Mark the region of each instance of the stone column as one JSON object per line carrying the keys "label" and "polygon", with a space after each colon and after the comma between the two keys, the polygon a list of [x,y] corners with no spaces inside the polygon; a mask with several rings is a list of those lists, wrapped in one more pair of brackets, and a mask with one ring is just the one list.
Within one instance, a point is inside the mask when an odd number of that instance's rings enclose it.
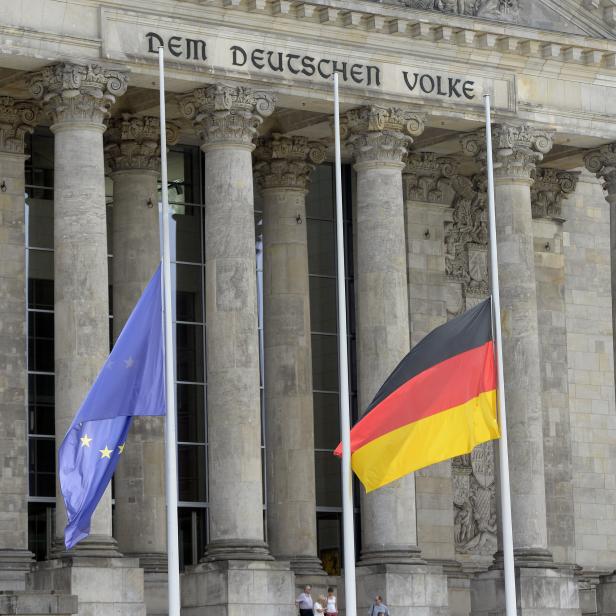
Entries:
{"label": "stone column", "polygon": [[317,553],[316,525],[311,340],[307,235],[305,199],[310,174],[315,165],[324,160],[325,146],[298,136],[290,137],[274,134],[273,138],[263,143],[258,152],[259,162],[257,166],[263,197],[264,275],[264,305],[265,389],[267,472],[267,509],[268,541],[273,555],[277,558],[290,561],[295,572],[301,574],[324,574]]}
{"label": "stone column", "polygon": [[[106,134],[106,160],[113,183],[113,263],[112,276],[113,298],[113,337],[117,339],[127,319],[160,261],[158,194],[158,179],[160,171],[159,119],[155,117],[138,117],[125,114],[121,117],[111,119]],[[141,565],[146,572],[166,571],[166,527],[164,469],[164,419],[160,417],[136,417],[133,422],[127,445],[115,474],[115,535],[123,554],[139,557]]]}
{"label": "stone column", "polygon": [[26,357],[27,345],[25,321],[26,315],[25,227],[24,212],[25,173],[24,138],[37,120],[38,112],[31,102],[17,100],[7,96],[0,98],[0,231],[2,238],[0,245],[0,311],[2,322],[0,328],[0,359],[2,367],[0,374],[0,590],[23,589],[33,556],[28,550],[28,521],[27,412],[26,408],[27,390]]}
{"label": "stone column", "polygon": [[[424,125],[418,116],[399,110],[371,107],[349,112],[345,118],[349,133],[348,142],[353,152],[357,177],[356,234],[356,262],[358,391],[360,412],[367,408],[383,382],[410,348],[408,301],[402,181],[403,157],[412,139],[409,134],[421,134]],[[419,551],[417,547],[414,476],[410,475],[362,498],[362,520],[363,546],[361,560],[367,562],[411,562],[416,560]]]}
{"label": "stone column", "polygon": [[[127,82],[124,74],[97,66],[62,63],[47,68],[30,78],[30,88],[52,120],[51,130],[54,134],[54,215],[55,339],[55,401],[56,443],[58,448],[72,420],[94,380],[109,351],[107,246],[103,146],[104,120],[115,97],[126,92]],[[93,518],[90,537],[75,548],[75,552],[94,550],[114,555],[118,553],[111,535],[111,496],[109,488],[102,498]],[[58,484],[56,508],[56,538],[63,543],[63,530],[67,520],[63,500]]]}
{"label": "stone column", "polygon": [[[495,172],[496,228],[498,247],[505,384],[509,446],[514,551],[518,576],[517,589],[521,614],[549,613],[549,609],[560,614],[580,614],[578,596],[572,570],[554,571],[552,555],[548,548],[545,484],[542,393],[531,199],[532,174],[536,165],[551,148],[551,135],[526,125],[502,124],[493,128]],[[496,568],[474,579],[470,589],[473,616],[492,614],[500,605],[495,587],[502,585],[502,559],[497,557]],[[462,138],[462,145],[466,154],[475,155],[485,168],[485,133],[481,132]]]}
{"label": "stone column", "polygon": [[563,227],[562,206],[567,197],[575,192],[579,173],[549,168],[537,168],[533,175],[534,181],[531,190],[538,316],[542,387],[543,433],[546,486],[546,513],[548,537],[548,547],[553,554],[556,562],[576,562],[573,487],[572,450],[569,399],[565,294],[565,263],[563,247]]}
{"label": "stone column", "polygon": [[270,95],[240,87],[216,85],[197,89],[179,101],[184,115],[193,120],[201,135],[205,154],[205,246],[206,258],[207,384],[210,539],[206,559],[248,558],[253,559],[271,558],[264,540],[259,381],[259,346],[258,342],[252,153],[257,126],[273,111],[274,101]]}
{"label": "stone column", "polygon": [[[404,209],[402,179],[403,159],[413,135],[419,135],[423,129],[422,119],[414,113],[394,108],[369,107],[348,112],[344,121],[348,133],[347,144],[352,148],[357,176],[356,229],[356,265],[355,276],[357,313],[356,318],[359,404],[360,412],[367,408],[377,391],[394,368],[410,349],[409,313]],[[399,608],[424,608],[426,614],[439,614],[447,605],[446,579],[439,567],[437,572],[430,570],[420,558],[416,530],[415,476],[411,474],[369,494],[362,493],[362,522],[363,546],[358,577],[358,605],[368,607],[371,594],[380,586],[390,605]],[[411,593],[403,592],[393,580],[401,575],[409,579],[408,583],[423,587],[423,596],[419,599]]]}

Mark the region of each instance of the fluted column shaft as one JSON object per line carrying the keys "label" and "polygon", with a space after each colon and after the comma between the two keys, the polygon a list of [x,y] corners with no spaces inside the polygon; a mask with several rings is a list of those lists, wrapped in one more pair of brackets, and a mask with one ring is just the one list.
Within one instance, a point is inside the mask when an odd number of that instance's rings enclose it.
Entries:
{"label": "fluted column shaft", "polygon": [[[525,126],[496,125],[493,130],[495,170],[495,201],[497,205],[496,228],[498,250],[505,385],[509,447],[514,548],[517,562],[551,561],[547,540],[541,380],[531,198],[531,174],[536,164],[551,147],[550,135]],[[477,155],[481,161],[485,162],[484,133],[478,133],[462,141],[465,152]]]}
{"label": "fluted column shaft", "polygon": [[[56,447],[60,446],[64,435],[109,352],[107,243],[103,145],[104,119],[112,102],[126,90],[126,76],[116,71],[109,71],[95,65],[84,66],[64,63],[47,68],[30,78],[30,87],[35,96],[43,99],[45,111],[51,116],[54,137],[54,207],[55,347],[55,403]],[[75,551],[95,550],[100,553],[117,553],[111,535],[111,491],[109,487],[102,497],[92,520],[90,537],[79,544]],[[63,545],[63,532],[66,522],[66,514],[61,493],[58,485],[56,507],[56,538]]]}
{"label": "fluted column shaft", "polygon": [[[367,408],[381,385],[410,348],[404,208],[402,182],[403,157],[412,138],[407,133],[419,134],[423,127],[419,118],[396,109],[384,109],[373,107],[347,113],[346,123],[349,133],[348,141],[353,150],[357,177],[356,230],[356,265],[355,276],[357,311],[357,342],[359,407],[361,412]],[[363,494],[362,505],[363,561],[367,563],[407,562],[417,557],[415,476],[410,475],[369,494]]]}
{"label": "fluted column shaft", "polygon": [[324,147],[310,143],[303,137],[284,137],[276,135],[260,148],[258,171],[263,197],[264,279],[264,307],[265,391],[267,462],[267,510],[268,540],[273,556],[289,561],[297,573],[323,573],[317,554],[316,514],[311,339],[307,234],[305,199],[309,177],[314,165],[324,159]]}
{"label": "fluted column shaft", "polygon": [[0,194],[0,305],[1,322],[0,333],[0,430],[0,478],[0,589],[23,589],[25,577],[33,556],[28,550],[28,513],[27,420],[25,406],[27,393],[26,364],[27,341],[24,320],[26,312],[25,224],[24,213],[25,171],[24,136],[31,131],[37,115],[33,103],[0,96],[0,180],[3,184]]}
{"label": "fluted column shaft", "polygon": [[252,152],[256,127],[273,109],[273,100],[268,95],[243,88],[215,85],[195,90],[180,101],[183,113],[194,121],[201,133],[205,155],[205,231],[207,384],[210,540],[206,554],[206,559],[249,558],[270,558],[264,541],[258,334]]}
{"label": "fluted column shaft", "polygon": [[[157,183],[160,169],[159,118],[147,117],[139,118],[125,115],[120,118],[111,118],[106,135],[106,155],[113,182],[113,252],[112,275],[113,299],[113,335],[116,340],[125,323],[160,261],[158,190]],[[166,570],[166,524],[164,474],[164,419],[160,417],[135,417],[127,443],[115,474],[115,535],[122,553],[139,557],[141,566],[146,570]]]}

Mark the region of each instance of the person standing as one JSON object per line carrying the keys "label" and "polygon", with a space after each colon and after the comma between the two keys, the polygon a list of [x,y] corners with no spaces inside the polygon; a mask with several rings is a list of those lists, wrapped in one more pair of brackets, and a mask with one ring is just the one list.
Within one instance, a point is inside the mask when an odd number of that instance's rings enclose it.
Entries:
{"label": "person standing", "polygon": [[326,600],[325,596],[321,595],[320,595],[317,600],[314,604],[314,616],[321,616],[325,613],[326,605]]}
{"label": "person standing", "polygon": [[314,616],[314,604],[313,600],[311,596],[311,590],[312,590],[310,585],[306,585],[303,592],[300,594],[296,600],[296,604],[298,607],[300,616]]}
{"label": "person standing", "polygon": [[376,595],[374,602],[371,607],[369,612],[370,616],[376,616],[380,615],[389,616],[389,611],[387,607],[384,603],[381,595]]}
{"label": "person standing", "polygon": [[329,616],[337,616],[337,604],[336,597],[334,594],[334,590],[332,587],[328,587],[327,592],[326,605],[325,614]]}

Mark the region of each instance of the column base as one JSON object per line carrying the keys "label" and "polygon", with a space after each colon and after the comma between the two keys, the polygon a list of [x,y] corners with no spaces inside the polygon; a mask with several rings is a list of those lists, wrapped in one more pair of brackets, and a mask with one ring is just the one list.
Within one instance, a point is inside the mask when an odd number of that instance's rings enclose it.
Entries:
{"label": "column base", "polygon": [[599,582],[596,588],[596,598],[597,614],[601,616],[616,616],[616,574],[612,573],[612,574],[599,577]]}
{"label": "column base", "polygon": [[414,545],[410,546],[380,546],[374,549],[365,549],[361,551],[360,561],[360,565],[402,564],[416,565],[419,564],[425,564],[425,562],[421,557],[421,549]]}
{"label": "column base", "polygon": [[296,616],[294,588],[294,576],[288,562],[256,560],[250,561],[244,559],[202,563],[186,570],[181,579],[182,616],[254,616],[254,614],[267,614],[273,616]]}
{"label": "column base", "polygon": [[27,577],[27,590],[62,593],[76,595],[78,600],[78,615],[83,616],[112,613],[116,616],[146,616],[144,597],[144,583],[143,570],[139,568],[137,559],[92,557],[70,555],[66,557],[40,562],[34,565],[32,571]]}
{"label": "column base", "polygon": [[[552,567],[552,568],[520,565],[515,567],[517,610],[518,616],[581,616],[578,588],[573,566]],[[505,603],[504,570],[494,568],[489,571],[477,575],[471,582],[471,616],[506,616]]]}
{"label": "column base", "polygon": [[78,557],[107,558],[122,558],[122,554],[119,550],[118,542],[113,538],[107,535],[98,535],[94,534],[81,541],[71,550],[67,550],[62,538],[56,536],[52,549],[52,554],[54,559]]}
{"label": "column base", "polygon": [[361,563],[356,567],[358,613],[367,613],[376,594],[381,594],[391,613],[397,616],[449,616],[447,577],[440,566],[425,564],[388,564],[368,565]]}
{"label": "column base", "polygon": [[34,556],[30,551],[23,549],[2,549],[0,552],[0,591],[9,590],[25,590],[26,575],[29,571],[34,561]]}
{"label": "column base", "polygon": [[283,556],[277,556],[276,559],[285,562],[289,562],[292,570],[296,576],[325,576],[327,575],[323,568],[321,561],[317,556],[300,556],[302,555],[289,556],[281,555]]}
{"label": "column base", "polygon": [[72,595],[38,592],[10,592],[0,591],[0,615],[23,616],[38,616],[43,614],[54,616],[69,616],[78,612],[78,601],[76,596]]}
{"label": "column base", "polygon": [[217,561],[240,560],[256,561],[261,560],[269,561],[274,559],[270,553],[267,544],[262,541],[248,541],[223,540],[211,542],[207,545],[205,556],[201,559],[201,563]]}

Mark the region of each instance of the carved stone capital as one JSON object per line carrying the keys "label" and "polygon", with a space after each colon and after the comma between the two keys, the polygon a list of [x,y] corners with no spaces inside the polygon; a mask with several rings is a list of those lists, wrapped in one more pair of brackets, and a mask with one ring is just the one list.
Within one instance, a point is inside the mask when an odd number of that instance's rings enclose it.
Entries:
{"label": "carved stone capital", "polygon": [[575,191],[580,172],[570,172],[549,168],[537,168],[533,173],[534,182],[531,190],[532,214],[533,218],[547,218],[562,221],[562,202],[565,197]]}
{"label": "carved stone capital", "polygon": [[275,133],[271,138],[262,140],[257,151],[257,162],[254,168],[259,185],[263,188],[282,188],[306,190],[309,181],[309,177],[315,165],[322,163],[325,158],[326,146],[322,143],[309,141],[307,137],[297,136],[286,136]]}
{"label": "carved stone capital", "polygon": [[197,88],[179,100],[180,108],[184,116],[191,120],[199,132],[205,147],[223,144],[233,144],[252,148],[257,129],[264,119],[274,111],[275,97],[267,92],[257,91],[241,86],[229,86],[216,84],[202,88]]}
{"label": "carved stone capital", "polygon": [[[110,119],[105,136],[105,156],[107,164],[111,172],[131,170],[147,170],[155,172],[160,171],[160,118],[147,116],[138,117],[123,113],[122,117],[115,117]],[[167,122],[166,130],[167,142],[171,145],[177,141],[178,127]]]}
{"label": "carved stone capital", "polygon": [[406,165],[403,171],[403,177],[404,197],[406,201],[415,201],[451,205],[453,193],[449,180],[457,170],[458,164],[454,158],[448,157],[443,157],[431,152],[423,152],[419,153],[410,153],[406,158]]}
{"label": "carved stone capital", "polygon": [[609,196],[616,196],[616,143],[612,143],[603,146],[586,154],[584,158],[584,162],[586,167],[590,172],[595,174],[597,178],[603,180],[603,187],[607,191]]}
{"label": "carved stone capital", "polygon": [[[526,125],[500,124],[492,128],[494,163],[494,173],[496,178],[503,178],[522,179],[531,181],[531,174],[537,163],[543,159],[543,155],[550,151],[552,144],[551,133]],[[486,157],[485,129],[472,134],[464,135],[461,140],[462,149],[466,155],[473,156],[484,166]]]}
{"label": "carved stone capital", "polygon": [[372,162],[393,163],[401,164],[409,146],[413,141],[413,137],[420,135],[424,129],[423,117],[411,111],[398,108],[388,108],[376,106],[371,106],[352,110],[346,113],[341,124],[342,137],[346,139],[347,143],[353,150],[356,163]]}
{"label": "carved stone capital", "polygon": [[127,75],[121,71],[107,69],[97,64],[88,64],[84,65],[65,62],[50,66],[28,77],[28,85],[34,97],[41,101],[42,107],[52,120],[53,125],[74,122],[84,122],[101,124],[108,114],[110,106],[114,103],[117,97],[125,93],[127,88]]}
{"label": "carved stone capital", "polygon": [[38,105],[30,101],[15,99],[9,96],[0,96],[0,152],[4,153],[19,154],[24,154],[24,139],[27,133],[31,133],[39,118],[39,110]]}

